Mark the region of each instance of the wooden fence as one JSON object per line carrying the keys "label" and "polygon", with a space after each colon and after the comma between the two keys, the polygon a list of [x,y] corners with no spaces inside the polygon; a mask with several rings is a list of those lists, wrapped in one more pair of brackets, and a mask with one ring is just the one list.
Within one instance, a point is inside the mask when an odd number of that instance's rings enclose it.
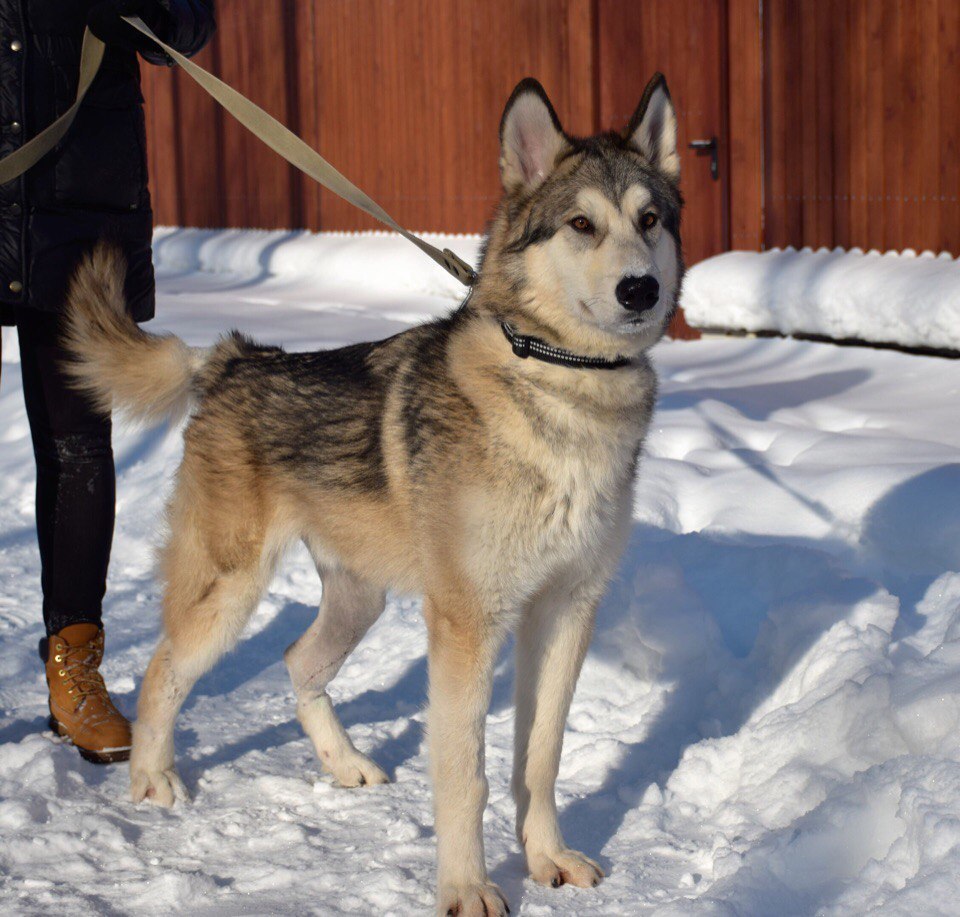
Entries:
{"label": "wooden fence", "polygon": [[[534,75],[545,85],[568,131],[580,134],[626,123],[648,78],[658,68],[666,74],[679,113],[685,209],[684,242],[689,263],[725,249],[809,244],[960,251],[960,7],[956,0],[410,0],[222,0],[216,40],[197,58],[304,137],[404,224],[416,230],[481,231],[498,198],[497,129],[503,103],[520,77]],[[374,222],[296,173],[226,116],[181,72],[144,66],[153,196],[158,222],[183,225],[350,229],[371,228]],[[710,153],[690,150],[689,141],[715,138],[718,145],[718,179],[711,176]]]}

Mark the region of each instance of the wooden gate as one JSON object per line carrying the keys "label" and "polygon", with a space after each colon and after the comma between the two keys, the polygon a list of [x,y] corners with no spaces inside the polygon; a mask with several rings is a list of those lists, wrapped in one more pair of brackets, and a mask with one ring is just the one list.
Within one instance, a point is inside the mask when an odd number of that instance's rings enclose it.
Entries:
{"label": "wooden gate", "polygon": [[[685,209],[684,236],[688,264],[727,248],[822,245],[947,250],[960,255],[960,1],[956,0],[483,0],[246,0],[219,4],[219,33],[199,60],[300,133],[405,224],[416,230],[482,231],[498,197],[497,128],[503,104],[516,81],[528,74],[542,80],[568,130],[584,133],[625,124],[650,73],[664,71],[679,112]],[[373,229],[374,222],[305,180],[223,114],[182,73],[144,66],[153,195],[158,222],[186,225]],[[690,142],[717,140],[717,178],[711,174],[712,150],[692,150]]]}

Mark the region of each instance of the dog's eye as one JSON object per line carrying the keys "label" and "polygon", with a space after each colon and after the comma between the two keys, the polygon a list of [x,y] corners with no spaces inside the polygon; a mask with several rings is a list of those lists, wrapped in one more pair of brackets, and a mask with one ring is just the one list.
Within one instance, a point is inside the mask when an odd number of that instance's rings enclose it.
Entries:
{"label": "dog's eye", "polygon": [[571,220],[570,224],[578,233],[591,234],[594,232],[594,227],[589,219],[582,215],[578,215]]}
{"label": "dog's eye", "polygon": [[645,231],[654,227],[658,221],[658,217],[656,213],[652,212],[645,212],[640,219],[640,226]]}

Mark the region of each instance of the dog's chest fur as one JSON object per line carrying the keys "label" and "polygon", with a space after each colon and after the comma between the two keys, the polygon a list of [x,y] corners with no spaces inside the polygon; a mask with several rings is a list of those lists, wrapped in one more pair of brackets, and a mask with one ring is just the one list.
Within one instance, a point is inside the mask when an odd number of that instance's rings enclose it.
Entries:
{"label": "dog's chest fur", "polygon": [[597,405],[594,401],[528,386],[527,397],[518,398],[515,389],[510,396],[516,410],[504,414],[490,444],[494,467],[511,470],[501,475],[494,488],[469,496],[472,536],[466,544],[475,564],[480,557],[489,587],[497,590],[503,606],[521,602],[561,573],[586,578],[605,566],[607,556],[618,556],[630,517],[637,460],[651,412],[655,382],[652,372],[644,368],[638,379],[640,398],[636,390],[621,404]]}

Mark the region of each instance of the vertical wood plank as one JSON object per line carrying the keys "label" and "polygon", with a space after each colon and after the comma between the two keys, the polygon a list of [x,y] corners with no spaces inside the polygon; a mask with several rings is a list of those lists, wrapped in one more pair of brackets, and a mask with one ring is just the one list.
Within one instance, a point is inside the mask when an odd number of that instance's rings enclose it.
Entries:
{"label": "vertical wood plank", "polygon": [[868,5],[867,0],[851,0],[848,37],[848,55],[850,98],[849,146],[848,151],[850,167],[850,237],[846,245],[869,248],[867,209],[867,162],[869,147],[867,128],[866,84],[867,78],[867,33]]}
{"label": "vertical wood plank", "polygon": [[884,6],[882,90],[883,107],[873,115],[882,120],[883,142],[875,154],[884,162],[881,207],[885,220],[882,248],[895,245],[895,238],[903,232],[905,210],[904,195],[911,193],[914,182],[903,156],[906,148],[902,131],[896,128],[904,123],[905,108],[913,104],[910,100],[915,91],[916,46],[910,26],[912,1],[908,0],[904,4],[899,0],[889,0]]}
{"label": "vertical wood plank", "polygon": [[735,249],[761,249],[763,245],[763,89],[761,11],[760,0],[728,0],[728,138],[730,190],[730,246]]}
{"label": "vertical wood plank", "polygon": [[769,0],[764,7],[764,169],[765,243],[767,247],[780,247],[790,244],[791,237],[789,223],[792,204],[788,196],[787,174],[788,162],[788,125],[799,123],[795,113],[796,101],[787,84],[786,46],[797,37],[790,34],[786,2],[782,0]]}
{"label": "vertical wood plank", "polygon": [[142,73],[142,85],[145,98],[149,101],[145,108],[149,186],[155,223],[159,225],[176,225],[178,221],[178,194],[179,182],[175,142],[175,105],[173,73],[166,67],[144,67]]}
{"label": "vertical wood plank", "polygon": [[866,244],[872,248],[883,249],[884,245],[886,213],[883,200],[884,164],[883,147],[885,135],[884,125],[886,109],[883,93],[883,62],[884,58],[883,31],[890,26],[889,19],[890,3],[885,3],[878,9],[870,4],[870,13],[865,17],[866,29],[865,67],[866,71],[866,82],[863,102],[866,124],[865,142],[867,151],[866,162]]}
{"label": "vertical wood plank", "polygon": [[952,0],[939,0],[937,40],[940,51],[939,79],[935,80],[939,97],[940,151],[939,178],[940,240],[936,247],[960,257],[960,170],[957,166],[960,161],[960,95],[956,88],[960,80],[960,5]]}
{"label": "vertical wood plank", "polygon": [[[942,216],[945,209],[941,204],[940,169],[944,152],[942,144],[939,100],[942,92],[949,91],[949,75],[943,80],[940,60],[941,42],[938,35],[939,3],[935,1],[918,4],[912,37],[913,43],[914,76],[917,100],[919,129],[916,159],[923,182],[919,190],[918,215],[918,229],[913,247],[920,251],[929,249],[937,251],[946,240],[942,233]],[[903,143],[908,148],[914,142],[909,133],[904,131]],[[954,173],[960,172],[960,161],[955,158],[952,163]],[[960,245],[960,239],[954,238],[954,246]]]}
{"label": "vertical wood plank", "polygon": [[836,196],[833,174],[835,126],[835,82],[839,47],[843,45],[837,41],[836,11],[831,5],[820,0],[814,7],[816,44],[814,57],[816,93],[817,103],[814,124],[816,135],[816,168],[813,205],[815,210],[813,247],[834,247],[834,220],[833,216]]}
{"label": "vertical wood plank", "polygon": [[850,150],[853,110],[851,74],[849,58],[849,40],[851,25],[850,5],[848,3],[840,13],[834,12],[835,24],[834,48],[847,52],[835,61],[829,91],[832,97],[832,143],[828,166],[831,175],[832,191],[831,207],[832,213],[832,245],[837,246],[847,246],[851,237],[851,198],[852,192]]}
{"label": "vertical wood plank", "polygon": [[[225,194],[227,179],[223,169],[223,115],[218,106],[181,70],[174,72],[176,108],[176,118],[173,130],[178,177],[178,225],[213,227],[226,225]],[[215,38],[196,58],[198,64],[218,73],[219,40]]]}
{"label": "vertical wood plank", "polygon": [[[800,236],[806,244],[817,246],[817,169],[818,151],[821,141],[817,129],[821,100],[817,78],[818,72],[816,64],[819,40],[817,25],[818,2],[808,3],[806,10],[788,25],[788,29],[798,29],[799,43],[787,42],[786,46],[791,49],[796,48],[797,54],[790,53],[788,57],[796,84],[787,73],[787,86],[800,85],[805,88],[799,95],[798,118],[793,126],[788,129],[787,143],[788,149],[796,142],[800,147],[799,171],[790,175],[797,181],[792,187],[792,196],[796,199],[797,219]],[[790,3],[791,10],[799,12],[798,4]],[[791,230],[792,237],[797,230]]]}

